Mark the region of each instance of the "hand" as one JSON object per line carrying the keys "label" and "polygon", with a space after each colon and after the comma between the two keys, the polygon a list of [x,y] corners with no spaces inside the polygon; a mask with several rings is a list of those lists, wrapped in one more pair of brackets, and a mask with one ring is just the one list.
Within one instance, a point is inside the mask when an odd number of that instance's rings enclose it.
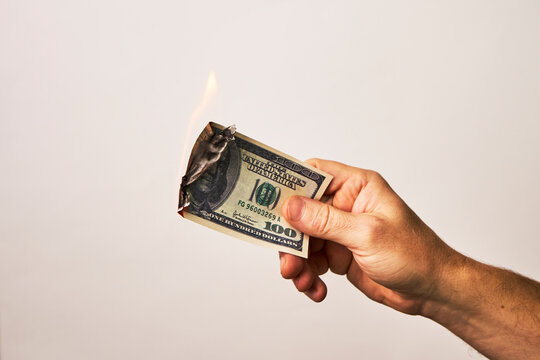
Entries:
{"label": "hand", "polygon": [[483,264],[459,253],[448,246],[405,204],[380,175],[372,171],[355,168],[335,162],[315,159],[307,162],[334,176],[322,202],[300,197],[290,197],[283,205],[283,215],[292,226],[312,237],[308,260],[280,252],[281,274],[288,279],[292,279],[295,286],[313,300],[319,302],[325,298],[327,289],[320,277],[329,269],[338,274],[346,274],[349,281],[370,298],[405,313],[423,315],[443,325],[489,358],[498,359],[540,359],[540,283],[510,271]]}
{"label": "hand", "polygon": [[303,292],[314,301],[319,302],[325,298],[327,289],[320,276],[329,270],[341,275],[347,275],[348,280],[371,299],[408,314],[419,314],[423,305],[428,298],[434,295],[437,289],[437,279],[445,263],[459,254],[446,245],[404,202],[378,173],[348,166],[337,162],[315,159],[307,162],[335,177],[325,193],[325,202],[295,196],[288,199],[283,205],[282,212],[292,226],[311,236],[309,259],[304,259],[288,254],[280,253],[280,264],[282,276],[293,281],[298,290]]}

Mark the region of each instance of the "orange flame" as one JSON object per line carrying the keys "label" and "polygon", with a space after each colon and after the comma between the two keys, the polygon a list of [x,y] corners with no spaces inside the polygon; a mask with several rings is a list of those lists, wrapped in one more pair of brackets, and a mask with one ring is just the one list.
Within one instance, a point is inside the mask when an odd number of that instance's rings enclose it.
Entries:
{"label": "orange flame", "polygon": [[203,114],[215,98],[217,93],[217,83],[214,70],[211,70],[208,77],[204,94],[202,99],[193,112],[188,125],[184,140],[184,147],[182,153],[180,164],[180,171],[179,178],[182,177],[186,170],[188,158],[187,160],[188,153],[191,149],[194,143],[195,139],[193,135],[194,128],[202,128],[202,124],[199,124]]}

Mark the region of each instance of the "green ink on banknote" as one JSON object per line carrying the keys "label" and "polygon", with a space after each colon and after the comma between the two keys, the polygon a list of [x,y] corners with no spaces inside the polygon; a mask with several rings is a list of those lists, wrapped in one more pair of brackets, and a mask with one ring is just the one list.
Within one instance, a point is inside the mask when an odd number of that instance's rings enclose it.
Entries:
{"label": "green ink on banknote", "polygon": [[297,195],[318,199],[322,196],[332,177],[317,169],[241,134],[235,132],[235,127],[225,127],[211,122],[205,128],[197,140],[190,157],[186,174],[183,178],[180,191],[179,213],[186,218],[222,232],[250,242],[307,258],[309,237],[295,229],[282,219],[281,210],[284,201],[290,196]]}

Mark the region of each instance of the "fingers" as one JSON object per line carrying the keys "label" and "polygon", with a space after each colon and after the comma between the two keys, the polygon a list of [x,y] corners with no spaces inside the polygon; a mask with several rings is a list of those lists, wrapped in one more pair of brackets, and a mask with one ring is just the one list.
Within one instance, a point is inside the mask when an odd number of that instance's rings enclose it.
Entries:
{"label": "fingers", "polygon": [[354,248],[358,240],[357,229],[362,221],[362,217],[367,215],[349,213],[312,199],[296,196],[292,196],[283,205],[282,212],[286,219],[292,226],[300,231],[312,236],[334,241],[349,248]]}
{"label": "fingers", "polygon": [[312,237],[309,242],[309,252],[308,263],[313,270],[316,275],[321,275],[327,272],[329,267],[328,262],[326,255],[323,250],[327,242],[319,238]]}
{"label": "fingers", "polygon": [[298,275],[298,276],[292,279],[293,282],[298,291],[303,292],[310,290],[312,286],[314,283],[316,275],[314,273],[310,266],[304,266],[302,270]]}
{"label": "fingers", "polygon": [[308,159],[306,162],[316,168],[328,173],[333,176],[332,181],[329,186],[325,192],[327,194],[332,194],[343,185],[348,178],[354,174],[355,168],[349,166],[338,162],[326,160],[318,159]]}
{"label": "fingers", "polygon": [[321,251],[325,245],[325,241],[323,239],[312,237],[309,241],[309,254],[312,254]]}
{"label": "fingers", "polygon": [[328,271],[329,267],[329,260],[326,255],[323,251],[320,251],[309,256],[308,263],[312,269],[315,274],[320,275],[324,274]]}
{"label": "fingers", "polygon": [[279,252],[280,262],[280,268],[282,276],[286,279],[292,279],[298,276],[302,270],[304,266],[304,260],[301,258],[293,255]]}
{"label": "fingers", "polygon": [[342,276],[348,272],[350,265],[353,260],[352,253],[344,246],[331,241],[326,243],[324,250],[326,255],[325,257],[328,261],[328,265],[331,271]]}
{"label": "fingers", "polygon": [[309,261],[290,254],[280,253],[280,264],[282,276],[287,279],[292,279],[293,283],[298,290],[299,291],[304,293],[312,300],[316,302],[320,302],[326,297],[327,289],[323,281],[319,278],[318,274],[321,274],[327,271],[328,267],[328,262],[322,258],[324,254],[320,251],[311,256]]}
{"label": "fingers", "polygon": [[379,176],[375,171],[350,166],[339,162],[314,158],[305,161],[316,168],[328,173],[333,176],[332,181],[324,194],[332,194],[336,191],[341,188],[344,183],[352,177],[354,177],[360,184],[366,184]]}
{"label": "fingers", "polygon": [[314,282],[313,286],[308,290],[304,293],[312,300],[316,302],[320,302],[324,300],[327,294],[327,288],[325,283],[318,277],[317,277]]}
{"label": "fingers", "polygon": [[362,191],[370,187],[369,194],[364,194],[364,201],[368,203],[370,198],[379,198],[379,201],[384,198],[388,201],[388,196],[395,197],[397,196],[381,175],[374,171],[350,166],[338,162],[319,159],[309,159],[306,162],[315,167],[332,175],[333,179],[325,192],[326,198],[321,199],[322,202],[327,202],[329,195],[336,195],[332,200],[334,206],[343,210],[349,211],[353,211],[353,204],[356,205],[357,212],[365,212],[373,207],[366,203],[364,207],[357,205],[363,203],[363,201],[355,201]]}

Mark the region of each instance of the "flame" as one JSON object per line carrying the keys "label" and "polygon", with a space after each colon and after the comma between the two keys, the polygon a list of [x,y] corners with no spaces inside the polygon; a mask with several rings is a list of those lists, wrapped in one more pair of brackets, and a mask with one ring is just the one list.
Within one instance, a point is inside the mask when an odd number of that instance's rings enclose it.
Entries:
{"label": "flame", "polygon": [[[204,94],[202,99],[193,112],[188,125],[184,140],[184,147],[182,153],[180,164],[180,171],[179,178],[182,177],[186,170],[188,158],[187,160],[188,153],[191,149],[195,141],[193,134],[194,128],[202,128],[201,121],[202,116],[209,106],[215,99],[217,92],[217,82],[214,70],[211,70],[208,77]],[[194,135],[198,137],[198,134]]]}

